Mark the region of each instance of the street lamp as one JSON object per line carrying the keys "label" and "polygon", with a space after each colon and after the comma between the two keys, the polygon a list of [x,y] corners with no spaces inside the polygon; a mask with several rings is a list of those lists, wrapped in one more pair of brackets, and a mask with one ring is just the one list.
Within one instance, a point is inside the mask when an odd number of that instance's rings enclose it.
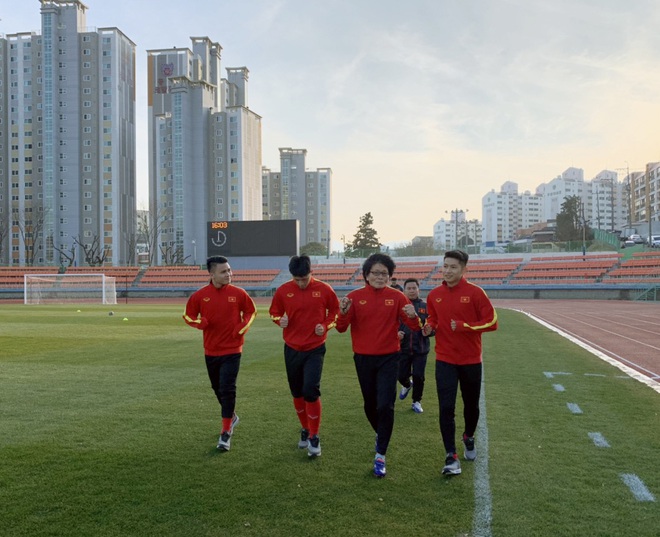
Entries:
{"label": "street lamp", "polygon": [[343,262],[345,265],[346,259],[346,243],[345,236],[343,233],[341,236],[341,240],[343,244]]}
{"label": "street lamp", "polygon": [[193,238],[192,242],[193,250],[193,254],[194,264],[197,265],[196,246],[196,242]]}

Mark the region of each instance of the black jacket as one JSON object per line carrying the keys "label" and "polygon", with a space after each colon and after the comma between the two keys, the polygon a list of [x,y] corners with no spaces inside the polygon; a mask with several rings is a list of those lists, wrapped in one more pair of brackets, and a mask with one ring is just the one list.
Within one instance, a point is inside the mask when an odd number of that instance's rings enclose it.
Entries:
{"label": "black jacket", "polygon": [[[424,336],[421,331],[413,331],[408,327],[402,323],[398,329],[405,334],[400,342],[401,348],[401,353],[410,355],[415,354],[428,354],[430,350],[430,336]],[[411,301],[423,325],[428,317],[427,306],[426,302],[421,299],[411,300]]]}

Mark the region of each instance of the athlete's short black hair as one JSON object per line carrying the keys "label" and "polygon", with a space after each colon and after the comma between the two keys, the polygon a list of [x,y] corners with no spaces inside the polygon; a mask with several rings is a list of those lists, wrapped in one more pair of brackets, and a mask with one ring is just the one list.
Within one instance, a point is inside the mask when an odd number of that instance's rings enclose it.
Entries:
{"label": "athlete's short black hair", "polygon": [[289,271],[293,277],[305,277],[311,273],[311,260],[309,256],[303,254],[303,255],[291,257],[289,263]]}
{"label": "athlete's short black hair", "polygon": [[376,253],[369,256],[365,261],[362,268],[363,277],[366,283],[367,280],[367,276],[371,270],[374,265],[379,263],[383,265],[387,268],[389,276],[391,277],[396,267],[395,263],[389,255],[380,253]]}
{"label": "athlete's short black hair", "polygon": [[457,260],[461,266],[465,267],[468,263],[469,255],[464,251],[458,249],[445,252],[444,258],[451,258]]}
{"label": "athlete's short black hair", "polygon": [[417,278],[407,278],[404,282],[403,288],[404,287],[409,283],[415,283],[419,288],[419,282]]}
{"label": "athlete's short black hair", "polygon": [[228,263],[228,259],[223,256],[212,256],[207,259],[206,263],[207,269],[209,273],[213,270],[215,265],[220,264]]}

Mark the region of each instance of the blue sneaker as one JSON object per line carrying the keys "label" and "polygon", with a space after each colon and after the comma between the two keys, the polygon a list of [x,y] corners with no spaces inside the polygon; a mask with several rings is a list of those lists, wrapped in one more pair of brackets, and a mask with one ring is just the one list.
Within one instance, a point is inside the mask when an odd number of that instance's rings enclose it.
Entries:
{"label": "blue sneaker", "polygon": [[384,455],[377,454],[374,460],[373,472],[375,476],[380,478],[386,476],[386,464]]}
{"label": "blue sneaker", "polygon": [[408,387],[402,386],[402,387],[399,394],[399,400],[403,400],[407,397],[409,393],[412,388],[413,383],[410,380],[410,384]]}

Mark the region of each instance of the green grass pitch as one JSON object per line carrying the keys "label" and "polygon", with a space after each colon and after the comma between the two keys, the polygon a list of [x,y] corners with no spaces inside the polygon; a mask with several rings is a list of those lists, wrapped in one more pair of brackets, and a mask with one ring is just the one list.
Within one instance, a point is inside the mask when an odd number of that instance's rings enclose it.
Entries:
{"label": "green grass pitch", "polygon": [[[216,452],[220,410],[206,377],[200,333],[184,324],[181,305],[33,306],[3,304],[0,308],[0,536],[328,536],[472,536],[475,510],[475,464],[463,461],[463,475],[451,478],[439,475],[443,463],[432,357],[427,365],[423,415],[412,413],[409,400],[397,402],[394,433],[388,454],[388,477],[378,480],[371,475],[374,436],[363,413],[348,334],[330,333],[322,383],[321,457],[312,461],[296,445],[299,428],[287,387],[282,354],[281,330],[271,324],[263,307],[247,337],[238,384],[237,412],[241,418],[228,453]],[[503,536],[658,535],[660,515],[660,400],[658,394],[518,313],[501,310],[499,331],[483,336],[492,535]],[[638,502],[619,475],[636,474],[656,499]],[[611,447],[597,447],[587,434],[600,432]],[[566,403],[577,403],[584,413],[572,415]],[[543,373],[549,371],[569,373],[551,380]],[[462,416],[459,402],[456,427],[461,430]]]}

